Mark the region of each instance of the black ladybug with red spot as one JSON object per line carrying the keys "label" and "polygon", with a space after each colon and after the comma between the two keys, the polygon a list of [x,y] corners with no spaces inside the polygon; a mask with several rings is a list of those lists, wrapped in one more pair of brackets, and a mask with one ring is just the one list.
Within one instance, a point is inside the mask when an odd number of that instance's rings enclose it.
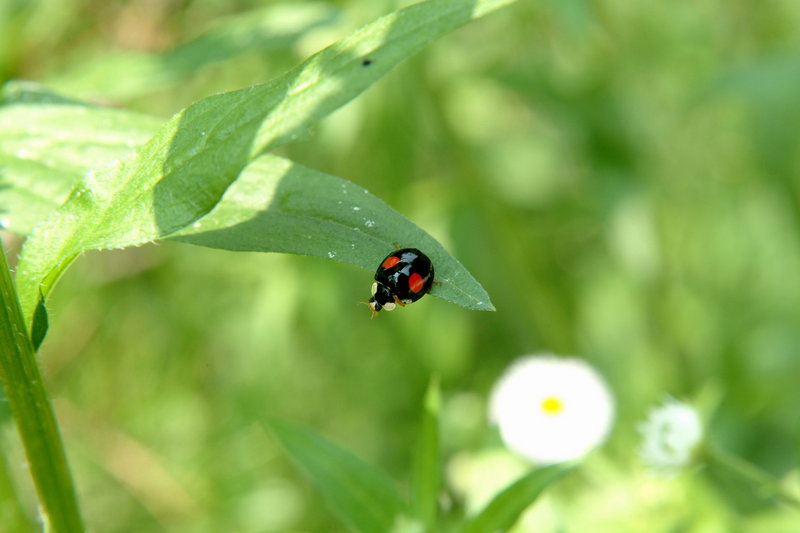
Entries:
{"label": "black ladybug with red spot", "polygon": [[380,264],[375,275],[375,282],[372,286],[372,297],[367,304],[375,317],[382,308],[388,311],[394,310],[397,305],[402,306],[415,302],[430,291],[434,280],[434,268],[430,259],[420,250],[413,248],[404,248],[389,254]]}

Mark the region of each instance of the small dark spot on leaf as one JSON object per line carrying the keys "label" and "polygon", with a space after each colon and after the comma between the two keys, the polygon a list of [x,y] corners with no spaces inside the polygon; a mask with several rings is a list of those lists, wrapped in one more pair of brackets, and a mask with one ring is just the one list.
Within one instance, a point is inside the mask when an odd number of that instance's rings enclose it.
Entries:
{"label": "small dark spot on leaf", "polygon": [[362,66],[368,66],[372,64],[373,60],[369,58],[364,58],[362,61]]}

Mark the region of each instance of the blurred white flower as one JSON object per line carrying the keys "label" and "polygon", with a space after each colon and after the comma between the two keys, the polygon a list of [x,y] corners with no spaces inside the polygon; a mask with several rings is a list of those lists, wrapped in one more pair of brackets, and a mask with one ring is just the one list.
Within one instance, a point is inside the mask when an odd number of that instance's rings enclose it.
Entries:
{"label": "blurred white flower", "polygon": [[549,464],[579,458],[599,445],[605,440],[611,428],[614,416],[614,400],[602,376],[587,363],[579,359],[557,357],[551,354],[538,354],[520,358],[512,364],[494,386],[490,400],[490,418],[499,428],[501,437],[508,448],[525,459],[538,464]]}
{"label": "blurred white flower", "polygon": [[639,454],[647,466],[662,474],[671,475],[689,464],[702,437],[702,428],[699,415],[693,407],[669,397],[664,400],[663,404],[653,408],[650,412],[646,421],[639,425],[639,430],[643,438]]}

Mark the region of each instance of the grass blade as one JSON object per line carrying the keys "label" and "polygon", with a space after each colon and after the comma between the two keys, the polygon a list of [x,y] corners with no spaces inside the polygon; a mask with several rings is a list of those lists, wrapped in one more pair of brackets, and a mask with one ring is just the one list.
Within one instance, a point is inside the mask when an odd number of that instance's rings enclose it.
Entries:
{"label": "grass blade", "polygon": [[76,533],[84,530],[74,489],[57,423],[43,384],[31,342],[27,335],[4,252],[0,243],[0,294],[3,304],[0,308],[0,375],[27,457],[46,521],[52,530],[59,533]]}
{"label": "grass blade", "polygon": [[406,511],[406,506],[392,482],[376,469],[368,465],[346,451],[305,429],[290,423],[273,421],[268,425],[289,456],[308,476],[336,514],[353,529],[362,533],[387,533]]}
{"label": "grass blade", "polygon": [[514,525],[521,515],[551,483],[555,482],[572,469],[571,465],[564,466],[560,464],[540,468],[532,471],[504,489],[477,515],[466,523],[462,533],[494,533],[500,531],[506,531]]}
{"label": "grass blade", "polygon": [[441,396],[439,384],[437,379],[432,379],[425,397],[423,413],[414,458],[412,494],[412,510],[414,514],[426,527],[429,532],[437,531],[438,504],[441,487],[441,459],[439,429],[439,415],[441,404]]}

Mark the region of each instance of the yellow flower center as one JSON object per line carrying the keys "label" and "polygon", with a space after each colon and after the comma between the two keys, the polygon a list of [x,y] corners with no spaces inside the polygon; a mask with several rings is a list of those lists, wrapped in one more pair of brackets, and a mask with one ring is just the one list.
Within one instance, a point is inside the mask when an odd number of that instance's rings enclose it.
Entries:
{"label": "yellow flower center", "polygon": [[541,408],[544,413],[548,415],[556,415],[561,413],[564,409],[564,405],[560,399],[555,397],[548,397],[543,400],[541,404]]}

